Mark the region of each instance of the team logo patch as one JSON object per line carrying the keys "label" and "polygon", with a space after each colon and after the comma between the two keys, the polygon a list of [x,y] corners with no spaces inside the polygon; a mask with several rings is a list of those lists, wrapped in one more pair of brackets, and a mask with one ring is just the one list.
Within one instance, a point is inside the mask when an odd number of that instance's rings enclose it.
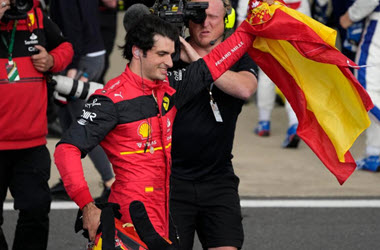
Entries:
{"label": "team logo patch", "polygon": [[169,98],[166,96],[164,96],[163,99],[163,106],[166,111],[168,111],[169,106],[170,102]]}
{"label": "team logo patch", "polygon": [[97,114],[96,113],[87,111],[83,109],[82,112],[82,113],[81,117],[87,120],[90,120],[92,122],[95,117],[96,119]]}
{"label": "team logo patch", "polygon": [[24,40],[24,44],[27,45],[37,45],[39,41],[37,40],[38,38],[38,36],[33,33],[32,34],[29,38],[29,40]]}
{"label": "team logo patch", "polygon": [[143,122],[139,125],[138,130],[138,135],[140,135],[141,139],[147,139],[150,135],[152,132],[151,126],[146,122]]}
{"label": "team logo patch", "polygon": [[101,106],[101,103],[96,102],[98,101],[97,98],[94,98],[92,103],[86,103],[85,106],[86,108],[90,108],[96,106]]}
{"label": "team logo patch", "polygon": [[121,97],[119,98],[123,99],[122,92],[118,93],[114,93],[115,98],[116,97]]}
{"label": "team logo patch", "polygon": [[[116,86],[120,84],[120,80],[115,83],[113,84],[112,85],[109,89],[111,89],[111,90],[115,88]],[[120,92],[120,94],[121,94],[121,93]]]}
{"label": "team logo patch", "polygon": [[82,125],[83,126],[87,125],[88,123],[88,121],[82,118],[81,117],[78,121],[77,119],[78,124]]}
{"label": "team logo patch", "polygon": [[28,38],[31,40],[35,40],[39,37],[35,34],[33,32],[32,35]]}
{"label": "team logo patch", "polygon": [[37,52],[38,54],[38,48],[37,50],[34,46],[38,44],[39,43],[38,38],[38,36],[34,33],[32,33],[29,38],[29,40],[24,40],[24,43],[27,47],[28,45],[28,51],[33,53]]}
{"label": "team logo patch", "polygon": [[170,126],[171,128],[171,122],[169,118],[167,118],[167,133],[169,133],[171,129]]}
{"label": "team logo patch", "polygon": [[28,16],[29,21],[28,24],[29,27],[33,27],[33,26],[35,23],[35,18],[34,13],[29,13]]}

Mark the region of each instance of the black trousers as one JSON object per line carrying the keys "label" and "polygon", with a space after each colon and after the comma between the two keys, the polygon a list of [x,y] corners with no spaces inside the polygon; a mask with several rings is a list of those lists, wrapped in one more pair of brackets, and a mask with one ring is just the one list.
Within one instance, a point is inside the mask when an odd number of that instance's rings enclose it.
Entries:
{"label": "black trousers", "polygon": [[203,248],[204,249],[226,246],[233,246],[241,250],[244,238],[240,201],[238,192],[239,178],[232,173],[222,176],[218,176],[214,179],[200,182],[182,180],[171,177],[170,190],[170,212],[179,236],[179,250],[189,250],[193,249],[194,237],[196,231]]}
{"label": "black trousers", "polygon": [[19,211],[19,215],[16,228],[13,246],[13,250],[24,249],[33,249],[40,250],[47,249],[49,226],[49,217],[51,198],[48,183],[50,176],[50,168],[51,162],[49,152],[45,145],[31,148],[18,150],[1,150],[0,153],[0,243],[0,250],[7,250],[8,248],[3,232],[1,228],[4,220],[3,215],[3,204],[5,200],[7,191],[9,189],[14,200],[14,209]]}

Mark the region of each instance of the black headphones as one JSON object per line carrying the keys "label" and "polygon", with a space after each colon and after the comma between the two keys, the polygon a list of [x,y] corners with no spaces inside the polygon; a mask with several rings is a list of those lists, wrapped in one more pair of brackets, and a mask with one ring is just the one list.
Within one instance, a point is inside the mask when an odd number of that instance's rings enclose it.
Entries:
{"label": "black headphones", "polygon": [[210,45],[215,45],[215,44],[219,38],[223,37],[222,41],[223,40],[227,37],[232,34],[235,23],[235,11],[232,7],[229,0],[221,0],[223,3],[224,8],[226,12],[225,16],[224,17],[224,30],[222,35],[215,39],[210,41]]}

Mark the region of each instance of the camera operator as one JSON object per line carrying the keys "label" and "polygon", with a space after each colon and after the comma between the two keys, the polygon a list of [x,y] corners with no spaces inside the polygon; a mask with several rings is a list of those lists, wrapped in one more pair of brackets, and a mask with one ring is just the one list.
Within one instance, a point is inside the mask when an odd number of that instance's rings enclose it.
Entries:
{"label": "camera operator", "polygon": [[127,33],[123,56],[130,61],[121,75],[109,81],[103,90],[97,90],[84,107],[82,115],[65,134],[58,144],[54,155],[55,161],[69,196],[76,202],[83,212],[83,227],[89,231],[90,240],[94,240],[100,219],[100,211],[95,205],[84,177],[81,159],[94,147],[100,143],[112,163],[116,179],[112,186],[109,201],[120,204],[123,223],[131,223],[129,204],[136,199],[143,202],[154,227],[161,236],[169,238],[169,178],[170,174],[172,126],[176,112],[192,98],[218,78],[242,56],[252,44],[253,38],[244,28],[249,29],[249,23],[243,23],[235,33],[202,59],[192,63],[184,70],[177,71],[178,74],[167,75],[167,70],[174,65],[171,56],[175,50],[174,45],[178,37],[178,29],[172,25],[153,15],[146,15]]}
{"label": "camera operator", "polygon": [[[193,248],[195,230],[204,249],[223,249],[227,250],[238,249],[242,247],[244,236],[238,190],[239,179],[234,173],[232,165],[232,146],[237,119],[244,103],[254,92],[257,88],[256,65],[246,53],[234,66],[214,82],[210,84],[178,111],[173,127],[172,167],[171,184],[170,210],[180,238],[180,249],[189,250]],[[199,24],[189,21],[189,30],[190,36],[188,41],[198,54],[203,57],[207,55],[226,38],[227,33],[231,32],[228,25],[234,26],[227,14],[232,13],[230,0],[195,0],[194,2],[208,2],[209,6],[206,12],[207,16],[203,23]],[[180,62],[174,65],[174,70],[182,69],[189,64]]]}
{"label": "camera operator", "polygon": [[[72,46],[62,36],[57,26],[37,8],[33,8],[33,1],[16,1],[0,0],[0,34],[1,38],[0,47],[0,92],[3,93],[0,102],[0,203],[0,226],[3,224],[3,205],[8,187],[14,199],[14,207],[19,213],[13,245],[13,249],[47,249],[49,226],[49,215],[51,199],[48,183],[50,176],[50,155],[46,146],[47,124],[46,110],[47,104],[47,86],[44,72],[58,72],[64,69],[71,61],[73,54]],[[0,227],[0,249],[8,249],[3,233]]]}

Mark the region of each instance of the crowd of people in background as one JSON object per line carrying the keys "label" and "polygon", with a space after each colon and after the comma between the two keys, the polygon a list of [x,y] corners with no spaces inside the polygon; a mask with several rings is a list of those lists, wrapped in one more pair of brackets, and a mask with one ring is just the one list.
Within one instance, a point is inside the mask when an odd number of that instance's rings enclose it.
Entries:
{"label": "crowd of people in background", "polygon": [[[167,55],[173,52],[169,48],[177,34],[163,24],[148,28],[147,33],[153,32],[152,39],[139,37],[139,32],[127,35],[123,55],[129,63],[124,74],[110,81],[105,89],[89,100],[90,105],[83,100],[61,95],[46,83],[46,73],[60,74],[84,82],[93,81],[105,84],[117,33],[117,11],[123,11],[137,1],[98,0],[50,0],[49,2],[34,0],[32,10],[16,21],[6,14],[14,0],[0,0],[0,28],[1,32],[0,57],[4,70],[0,70],[0,90],[6,94],[0,101],[0,131],[10,131],[0,136],[0,250],[8,249],[1,226],[3,222],[3,205],[9,188],[14,200],[14,208],[20,211],[12,249],[31,249],[30,242],[35,243],[34,249],[46,249],[49,229],[49,215],[51,199],[64,200],[73,199],[85,213],[88,230],[95,230],[99,221],[87,218],[100,215],[84,181],[82,172],[76,171],[82,166],[73,162],[88,154],[101,178],[103,190],[95,202],[120,201],[122,214],[130,220],[127,206],[133,198],[146,199],[140,195],[128,197],[129,192],[142,193],[130,185],[127,191],[121,187],[133,179],[138,184],[147,174],[135,166],[142,167],[157,183],[157,175],[166,179],[159,182],[163,199],[167,199],[170,180],[170,221],[166,216],[168,211],[157,209],[147,202],[146,206],[153,224],[171,224],[170,232],[163,227],[158,232],[171,239],[179,237],[178,249],[192,249],[195,231],[204,249],[234,250],[243,247],[244,236],[238,188],[240,180],[233,170],[232,149],[237,119],[244,105],[256,93],[256,106],[258,110],[258,124],[251,130],[255,135],[266,137],[272,134],[271,123],[282,122],[270,119],[275,105],[277,92],[273,83],[246,54],[215,81],[206,72],[208,59],[202,60],[234,32],[245,19],[249,0],[192,0],[192,2],[209,2],[205,20],[201,23],[188,22],[189,36],[179,42],[187,56],[172,64]],[[380,0],[284,0],[285,4],[337,30],[338,34],[337,48],[359,66],[351,69],[369,94],[375,106],[371,111],[371,125],[367,131],[365,156],[357,162],[357,169],[377,172],[380,166],[380,86],[377,82],[380,72],[380,32],[378,22],[380,18]],[[289,103],[281,97],[288,116],[288,123],[282,147],[296,149],[301,141],[297,134],[298,120]],[[61,138],[56,155],[62,180],[50,187],[48,183],[50,176],[50,155],[45,145],[48,132],[50,136]],[[114,152],[117,140],[133,140],[132,130],[147,142],[126,152]],[[165,80],[166,76],[178,95],[172,98],[164,94],[152,82]],[[133,110],[133,116],[125,113],[126,108],[142,104],[152,107]],[[138,154],[133,162],[125,162],[118,154]],[[167,143],[159,142],[157,134],[164,126]],[[94,122],[86,113],[95,113],[102,122]],[[125,166],[134,166],[134,173],[124,174]],[[191,72],[198,77],[178,80],[178,76],[185,77]],[[24,104],[25,109],[17,109],[14,99]],[[150,8],[155,1],[138,1]],[[26,51],[19,40],[32,44]],[[128,84],[141,80],[143,85],[138,87]],[[149,154],[149,159],[141,159],[139,153]],[[153,187],[144,186],[146,192],[153,192]],[[12,85],[15,81],[20,88],[16,92]],[[185,88],[178,83],[183,81],[191,87]],[[122,89],[125,80],[130,89]],[[157,200],[157,207],[166,205]],[[231,24],[232,10],[236,13]],[[172,147],[170,155],[164,150]],[[161,109],[158,102],[166,102]],[[164,155],[153,154],[161,150]],[[73,173],[72,164],[78,167]],[[21,90],[22,100],[17,97]],[[162,51],[154,51],[158,46]],[[169,86],[163,85],[166,92]],[[159,166],[160,171],[152,170]],[[155,63],[160,70],[156,72]],[[26,237],[33,237],[29,242]],[[128,40],[134,38],[137,42]]]}

